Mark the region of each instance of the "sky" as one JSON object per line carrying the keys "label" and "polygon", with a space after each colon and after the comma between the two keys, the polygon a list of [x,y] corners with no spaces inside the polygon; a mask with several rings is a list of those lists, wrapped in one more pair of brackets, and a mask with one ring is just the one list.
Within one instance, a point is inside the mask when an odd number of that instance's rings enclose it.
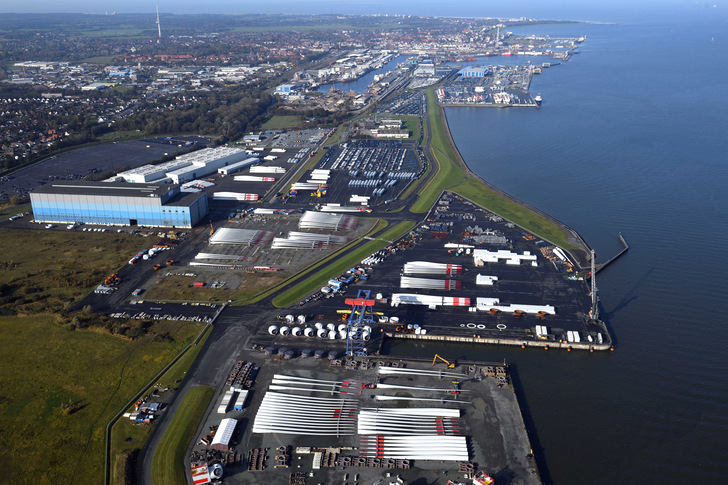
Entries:
{"label": "sky", "polygon": [[103,14],[107,12],[130,13],[153,12],[157,4],[161,13],[189,14],[194,13],[233,13],[322,14],[326,13],[359,14],[417,15],[459,17],[522,17],[579,20],[610,21],[630,20],[640,16],[665,13],[713,11],[725,14],[728,9],[728,3],[721,5],[719,0],[490,0],[458,0],[451,2],[444,0],[223,0],[129,0],[122,1],[100,0],[28,0],[21,1],[0,0],[0,12],[33,13],[88,13]]}

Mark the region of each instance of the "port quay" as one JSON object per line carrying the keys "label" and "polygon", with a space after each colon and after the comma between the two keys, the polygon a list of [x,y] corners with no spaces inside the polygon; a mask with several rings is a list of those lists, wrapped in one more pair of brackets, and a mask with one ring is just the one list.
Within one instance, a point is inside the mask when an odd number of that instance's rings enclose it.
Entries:
{"label": "port quay", "polygon": [[[153,483],[155,452],[166,449],[177,419],[191,419],[193,437],[183,456],[187,481],[204,484],[224,476],[227,483],[417,483],[541,483],[538,447],[519,403],[517,375],[511,362],[467,359],[427,351],[427,342],[443,342],[571,352],[611,351],[614,343],[606,323],[600,320],[596,273],[629,249],[621,234],[622,252],[604,264],[596,265],[594,253],[574,229],[492,186],[469,170],[453,142],[443,108],[465,97],[501,106],[539,106],[527,90],[537,67],[493,67],[492,86],[481,82],[489,68],[459,70],[445,79],[445,87],[415,94],[399,93],[381,108],[407,109],[410,127],[399,118],[355,119],[359,130],[400,136],[392,141],[334,129],[280,130],[246,136],[240,147],[206,148],[159,165],[138,167],[116,175],[114,182],[57,182],[31,194],[37,219],[52,231],[61,222],[70,231],[85,231],[106,221],[79,221],[83,214],[57,202],[91,196],[108,205],[117,225],[163,227],[166,231],[132,230],[161,238],[154,248],[143,250],[82,302],[119,319],[191,320],[206,323],[210,332],[176,392],[158,396],[138,396],[115,419],[155,425],[138,458],[137,482]],[[196,290],[216,303],[160,297],[167,281],[177,281],[192,296]],[[119,216],[117,192],[123,190],[127,200],[145,200],[145,220],[133,208]],[[248,287],[261,288],[259,294],[220,302],[213,295]],[[419,357],[392,355],[386,347],[395,341],[413,345]],[[201,395],[194,417],[185,414],[188,400]],[[456,184],[444,184],[448,170],[457,173]]]}
{"label": "port quay", "polygon": [[[185,461],[190,478],[223,475],[228,483],[368,483],[390,478],[406,484],[425,477],[434,483],[443,478],[479,483],[506,478],[524,483],[541,483],[538,453],[533,453],[532,434],[520,409],[511,366],[507,362],[459,361],[445,354],[419,357],[386,355],[386,342],[447,342],[589,352],[613,350],[612,338],[605,323],[599,319],[595,280],[590,276],[605,266],[595,264],[593,252],[574,229],[477,179],[511,203],[539,215],[566,235],[563,249],[451,190],[440,191],[429,210],[416,218],[407,209],[414,199],[395,200],[413,181],[390,186],[388,194],[377,194],[373,183],[368,195],[359,195],[367,209],[346,204],[357,169],[376,173],[395,156],[400,166],[429,180],[414,143],[349,140],[347,146],[332,146],[314,167],[295,167],[280,180],[310,180],[285,195],[282,208],[260,208],[233,219],[224,208],[233,201],[217,200],[226,221],[215,219],[207,237],[199,235],[202,259],[194,259],[197,278],[227,278],[256,250],[256,271],[286,272],[279,259],[266,259],[256,245],[269,243],[288,252],[292,272],[303,248],[354,248],[382,239],[385,244],[338,274],[329,274],[320,287],[278,309],[272,296],[250,305],[227,305],[216,311],[211,335],[179,392],[181,396],[199,386],[215,389]],[[140,457],[142,482],[151,483],[152,456],[170,422],[163,415]],[[404,235],[389,241],[372,228],[373,217],[385,217],[391,226],[412,221]],[[459,166],[468,177],[475,178],[456,151],[445,122],[441,127]],[[325,239],[303,238],[290,229],[332,230]],[[323,197],[318,212],[293,210]],[[170,417],[180,408],[180,400],[172,400],[165,414]],[[219,178],[211,190],[225,189],[231,178]],[[277,201],[270,190],[258,199]],[[296,285],[290,282],[281,288],[282,295]],[[252,242],[228,250],[238,240]],[[281,162],[272,159],[258,166],[263,167]],[[354,240],[354,246],[346,246],[345,235]],[[288,239],[272,237],[290,231]]]}

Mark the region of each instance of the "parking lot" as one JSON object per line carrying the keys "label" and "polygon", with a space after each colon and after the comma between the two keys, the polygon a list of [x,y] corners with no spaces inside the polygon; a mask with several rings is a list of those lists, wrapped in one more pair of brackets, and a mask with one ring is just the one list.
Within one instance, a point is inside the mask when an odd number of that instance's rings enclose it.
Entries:
{"label": "parking lot", "polygon": [[0,179],[0,200],[5,200],[14,195],[23,196],[42,185],[57,180],[77,180],[111,171],[118,171],[124,167],[135,167],[158,159],[165,155],[174,153],[184,149],[186,141],[201,144],[209,143],[208,139],[197,137],[187,137],[187,138],[170,141],[162,138],[118,142],[84,147],[57,155]]}
{"label": "parking lot", "polygon": [[318,145],[324,138],[331,129],[317,128],[315,129],[287,131],[283,133],[273,135],[273,140],[270,147],[277,148],[299,148],[312,147]]}
{"label": "parking lot", "polygon": [[[370,198],[368,206],[377,206],[389,200],[396,199],[409,183],[422,175],[422,169],[412,144],[398,141],[364,140],[351,140],[344,145],[334,147],[329,149],[316,166],[320,170],[331,170],[326,199],[321,203],[338,203],[342,205],[357,205],[349,202],[352,194]],[[305,175],[301,180],[306,180]]]}
{"label": "parking lot", "polygon": [[[418,227],[414,236],[408,236],[406,244],[378,252],[375,259],[380,262],[369,265],[369,278],[348,286],[344,295],[312,300],[295,311],[314,317],[324,324],[341,322],[341,314],[336,312],[351,307],[344,302],[360,289],[370,289],[372,297],[381,294],[373,308],[388,318],[376,325],[373,334],[382,331],[392,333],[413,333],[415,324],[431,335],[512,339],[516,341],[537,339],[535,325],[545,325],[548,330],[547,341],[565,340],[567,331],[579,331],[586,342],[589,337],[596,341],[601,330],[586,321],[590,303],[584,282],[575,276],[575,270],[554,256],[550,244],[540,240],[484,210],[453,198],[447,206],[441,206],[429,215],[428,221]],[[429,280],[457,282],[458,289],[401,289],[404,264],[413,261],[424,261],[463,267],[460,274],[444,275],[413,275]],[[477,267],[473,256],[464,249],[444,248],[445,243],[463,244],[495,251],[502,249],[519,255],[528,252],[536,256],[536,267],[528,261],[508,265],[504,259]],[[460,306],[439,305],[434,308],[424,305],[405,304],[391,307],[391,294],[410,294],[461,298],[468,301]],[[256,336],[259,342],[292,345],[320,345],[341,349],[345,342],[278,336],[271,338],[263,327]],[[538,315],[527,312],[506,311],[490,312],[490,307],[512,305],[519,306],[553,306],[555,314]],[[478,298],[497,299],[497,303],[487,304],[482,310],[474,311]],[[475,284],[478,274],[497,278],[492,285]],[[377,350],[374,338],[368,346],[370,352]],[[507,242],[487,243],[488,238],[499,242],[503,237]],[[485,235],[474,236],[479,227]]]}

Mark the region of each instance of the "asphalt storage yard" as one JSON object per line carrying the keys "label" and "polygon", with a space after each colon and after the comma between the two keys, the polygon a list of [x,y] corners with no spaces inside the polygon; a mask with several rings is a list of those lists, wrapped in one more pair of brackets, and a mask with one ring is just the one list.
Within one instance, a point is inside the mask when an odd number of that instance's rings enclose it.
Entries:
{"label": "asphalt storage yard", "polygon": [[[234,373],[235,362],[249,362],[259,369],[249,390],[245,407],[241,410],[233,410],[235,395],[227,408],[219,409],[224,393],[229,390],[228,378],[216,395],[192,452],[192,465],[216,455],[223,461],[225,482],[236,484],[286,484],[293,473],[304,474],[308,483],[330,483],[368,484],[389,478],[393,481],[399,476],[409,484],[426,478],[426,483],[445,483],[447,479],[463,479],[468,465],[483,470],[503,483],[523,484],[540,483],[514,393],[507,377],[486,376],[486,364],[461,366],[454,369],[388,358],[348,361],[297,357],[289,361],[255,350],[245,350],[241,344],[239,351],[227,356],[228,367],[218,367],[218,380]],[[464,436],[467,443],[469,461],[374,459],[367,449],[368,437],[354,433],[337,436],[288,433],[252,432],[263,399],[268,392],[298,396],[308,399],[346,399],[352,409],[342,417],[356,421],[355,415],[369,409],[410,408],[413,412],[420,407],[459,410],[460,416],[444,434],[452,436]],[[268,389],[274,374],[342,383],[334,392]],[[223,418],[237,419],[238,423],[231,439],[231,452],[215,452],[205,443],[212,428],[218,426]],[[399,369],[444,372],[436,375],[379,375],[379,368]],[[404,386],[401,390],[364,387],[375,383]],[[374,396],[395,396],[404,400],[378,401]],[[409,397],[434,398],[434,401],[409,401]],[[323,460],[321,467],[313,464],[318,458]],[[324,430],[328,425],[321,421],[319,429]],[[431,389],[427,390],[406,389],[415,387]],[[303,404],[301,409],[316,407]],[[420,435],[420,441],[429,439]]]}
{"label": "asphalt storage yard", "polygon": [[[536,238],[488,212],[455,198],[450,198],[451,202],[430,213],[427,220],[415,230],[412,247],[403,247],[391,252],[380,252],[381,262],[372,265],[369,280],[358,282],[346,289],[346,295],[318,300],[302,306],[298,311],[323,317],[322,322],[341,322],[336,310],[351,308],[343,302],[361,289],[371,289],[371,298],[380,293],[383,298],[374,304],[374,310],[389,318],[379,324],[382,330],[397,336],[414,333],[414,324],[424,329],[429,337],[439,335],[455,339],[473,337],[510,339],[518,342],[539,340],[535,325],[547,327],[548,331],[544,341],[566,341],[568,331],[578,331],[585,341],[598,341],[600,332],[605,342],[609,336],[601,329],[587,321],[590,304],[585,281],[576,275],[577,271],[554,256],[551,245]],[[475,227],[485,230],[480,240],[493,238],[505,242],[490,244],[483,243],[470,245],[492,251],[506,250],[519,255],[528,252],[536,257],[536,267],[529,261],[508,265],[504,259],[476,267],[472,251],[444,248],[445,243],[462,244],[473,243]],[[463,267],[460,274],[444,275],[422,274],[404,275],[404,264],[414,261],[422,261]],[[413,294],[428,297],[460,298],[459,306],[402,304],[396,307],[391,306],[392,294]],[[402,275],[434,281],[438,285],[449,279],[452,289],[400,288]],[[528,306],[553,306],[555,314],[540,314],[515,311],[521,305],[524,309]],[[475,284],[478,274],[497,278],[492,285]],[[498,299],[498,303],[488,303],[480,310],[474,311],[478,298]],[[515,305],[513,310],[489,311],[492,307]]]}
{"label": "asphalt storage yard", "polygon": [[118,171],[123,167],[135,167],[158,159],[167,154],[172,154],[186,148],[182,145],[188,141],[204,144],[209,140],[198,137],[189,137],[175,141],[179,143],[171,144],[167,140],[159,138],[118,142],[89,146],[69,151],[49,158],[37,164],[18,170],[0,181],[0,200],[16,195],[23,196],[40,186],[55,180],[77,180],[87,176],[110,171]]}

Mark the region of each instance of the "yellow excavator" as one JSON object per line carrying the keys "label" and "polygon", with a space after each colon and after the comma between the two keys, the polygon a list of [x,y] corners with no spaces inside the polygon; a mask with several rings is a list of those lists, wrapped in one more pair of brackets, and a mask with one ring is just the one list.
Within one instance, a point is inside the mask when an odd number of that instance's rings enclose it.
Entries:
{"label": "yellow excavator", "polygon": [[438,355],[439,354],[435,354],[432,364],[434,366],[436,363],[438,359],[445,363],[449,369],[454,369],[455,367],[455,363],[452,363]]}

